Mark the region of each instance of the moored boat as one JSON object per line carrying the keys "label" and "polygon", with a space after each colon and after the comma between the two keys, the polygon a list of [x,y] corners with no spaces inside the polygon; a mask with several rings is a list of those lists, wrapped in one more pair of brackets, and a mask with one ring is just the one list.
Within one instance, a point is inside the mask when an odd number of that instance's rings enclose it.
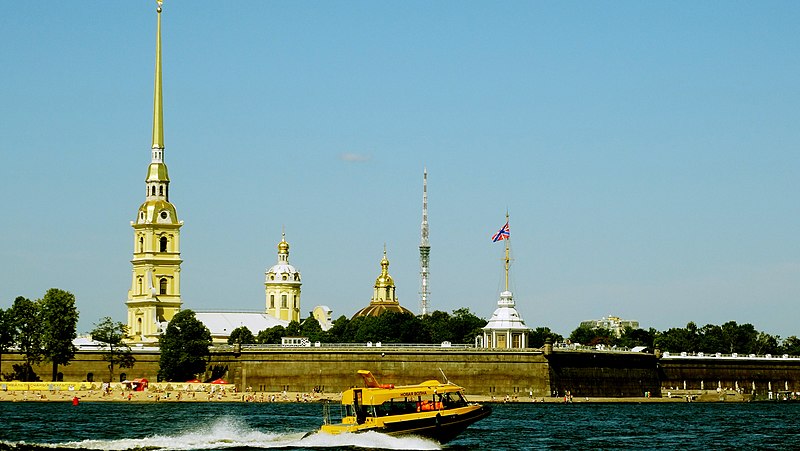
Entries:
{"label": "moored boat", "polygon": [[363,378],[366,387],[349,389],[343,392],[341,401],[342,417],[340,423],[331,423],[328,409],[325,410],[324,423],[319,432],[331,434],[354,433],[374,431],[391,435],[413,435],[431,438],[441,443],[445,443],[453,439],[473,423],[486,417],[492,412],[490,407],[468,402],[464,396],[464,388],[446,381],[428,380],[416,385],[396,386],[389,384],[380,384],[370,371],[359,370],[358,374]]}

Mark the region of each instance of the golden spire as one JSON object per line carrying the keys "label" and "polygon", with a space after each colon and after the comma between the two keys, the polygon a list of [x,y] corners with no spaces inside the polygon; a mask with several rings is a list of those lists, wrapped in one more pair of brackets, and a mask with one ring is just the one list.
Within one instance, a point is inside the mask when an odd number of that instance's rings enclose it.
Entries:
{"label": "golden spire", "polygon": [[153,129],[152,138],[153,159],[161,161],[163,158],[163,153],[158,152],[158,156],[155,149],[164,150],[163,113],[162,90],[162,74],[161,51],[161,24],[162,0],[157,0],[157,31],[156,54],[155,76],[154,99]]}

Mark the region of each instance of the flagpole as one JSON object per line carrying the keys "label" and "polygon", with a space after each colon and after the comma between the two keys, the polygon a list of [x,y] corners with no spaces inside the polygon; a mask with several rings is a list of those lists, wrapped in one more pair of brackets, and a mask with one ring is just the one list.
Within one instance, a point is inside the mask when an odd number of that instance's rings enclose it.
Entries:
{"label": "flagpole", "polygon": [[[510,233],[508,238],[506,239],[505,248],[505,291],[508,291],[509,283],[509,274],[510,258],[509,254],[510,249],[509,247],[510,237]],[[509,215],[507,211],[506,217],[508,225],[509,219]]]}

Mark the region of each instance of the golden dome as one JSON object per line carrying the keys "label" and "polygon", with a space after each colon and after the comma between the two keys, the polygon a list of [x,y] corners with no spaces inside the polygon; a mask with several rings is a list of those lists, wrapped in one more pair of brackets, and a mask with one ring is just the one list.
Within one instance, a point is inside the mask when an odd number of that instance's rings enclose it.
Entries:
{"label": "golden dome", "polygon": [[289,249],[289,245],[285,240],[283,237],[281,241],[278,245],[278,250],[279,254],[284,254],[288,253]]}
{"label": "golden dome", "polygon": [[389,262],[386,255],[386,251],[384,248],[384,254],[382,259],[380,263],[381,267],[381,273],[376,280],[375,284],[375,288],[380,288],[395,287],[394,282],[392,277],[388,273]]}

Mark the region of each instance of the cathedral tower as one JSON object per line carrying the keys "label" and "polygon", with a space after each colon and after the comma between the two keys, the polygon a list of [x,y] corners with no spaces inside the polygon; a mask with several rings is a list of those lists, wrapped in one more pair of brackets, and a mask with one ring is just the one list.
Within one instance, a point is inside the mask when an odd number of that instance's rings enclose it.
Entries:
{"label": "cathedral tower", "polygon": [[169,178],[164,159],[164,144],[161,59],[161,22],[162,2],[158,1],[157,14],[156,51],[153,124],[151,159],[145,180],[146,188],[145,202],[139,207],[135,221],[131,222],[134,232],[134,250],[132,262],[132,282],[127,301],[129,342],[157,343],[160,333],[181,307],[180,284],[180,228],[184,222],[178,220],[175,207],[169,200]]}
{"label": "cathedral tower", "polygon": [[299,271],[289,263],[289,245],[285,240],[285,234],[283,234],[282,239],[278,246],[278,263],[266,271],[265,283],[266,301],[266,313],[278,319],[288,321],[300,321],[300,298],[301,276]]}

